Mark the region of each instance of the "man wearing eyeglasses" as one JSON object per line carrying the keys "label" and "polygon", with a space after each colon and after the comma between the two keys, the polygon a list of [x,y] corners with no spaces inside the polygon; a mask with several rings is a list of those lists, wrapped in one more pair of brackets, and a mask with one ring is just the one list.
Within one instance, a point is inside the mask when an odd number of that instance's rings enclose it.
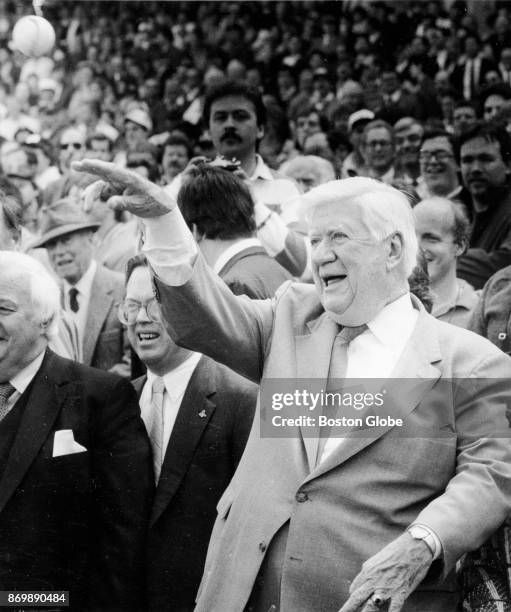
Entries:
{"label": "man wearing eyeglasses", "polygon": [[177,346],[167,333],[160,309],[153,293],[149,268],[144,255],[137,255],[128,262],[126,296],[119,308],[119,319],[126,326],[131,345],[147,368],[147,375],[133,381],[139,396],[141,412],[153,448],[153,463],[157,488],[150,521],[146,569],[148,610],[192,611],[206,556],[208,542],[216,515],[216,504],[233,476],[244,449],[252,423],[257,393],[256,385],[201,354]]}
{"label": "man wearing eyeglasses", "polygon": [[85,154],[85,135],[82,130],[72,127],[64,130],[60,137],[58,158],[60,171],[62,175],[59,179],[49,184],[43,191],[43,201],[45,205],[50,205],[62,198],[69,196],[78,196],[84,187],[89,181],[83,177],[72,172],[70,168],[72,162],[81,160]]}
{"label": "man wearing eyeglasses", "polygon": [[395,148],[394,135],[391,126],[386,122],[382,120],[374,120],[367,124],[363,133],[361,150],[363,156],[366,161],[366,169],[365,176],[377,179],[385,183],[390,184],[394,181],[395,175],[394,161],[395,159]]}
{"label": "man wearing eyeglasses", "polygon": [[463,189],[459,179],[459,168],[455,157],[453,139],[451,135],[440,129],[426,131],[420,147],[419,156],[421,175],[416,190],[420,200],[435,196],[444,197],[450,199],[459,199],[467,204],[467,195]]}

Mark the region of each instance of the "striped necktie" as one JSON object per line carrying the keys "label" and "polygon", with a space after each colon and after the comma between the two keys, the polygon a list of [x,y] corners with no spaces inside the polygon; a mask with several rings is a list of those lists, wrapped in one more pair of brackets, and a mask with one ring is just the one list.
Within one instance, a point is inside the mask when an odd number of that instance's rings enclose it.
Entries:
{"label": "striped necktie", "polygon": [[156,485],[158,483],[164,458],[164,443],[163,439],[164,427],[163,400],[165,389],[162,377],[156,377],[153,382],[152,386],[151,407],[151,426],[149,432],[149,436],[151,443],[153,454],[153,465]]}
{"label": "striped necktie", "polygon": [[15,389],[9,382],[0,384],[0,423],[4,418],[9,413],[11,406],[8,405],[10,396],[14,393]]}

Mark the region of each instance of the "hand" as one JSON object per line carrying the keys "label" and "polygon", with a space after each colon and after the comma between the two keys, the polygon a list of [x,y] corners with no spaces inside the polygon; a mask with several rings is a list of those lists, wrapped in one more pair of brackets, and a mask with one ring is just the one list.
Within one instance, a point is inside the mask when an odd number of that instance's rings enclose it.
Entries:
{"label": "hand", "polygon": [[399,612],[402,608],[406,599],[415,589],[425,577],[433,559],[431,551],[423,541],[413,539],[407,531],[364,563],[361,570],[352,583],[350,589],[350,597],[339,612],[374,612],[382,608],[374,601],[389,602],[388,612]]}
{"label": "hand", "polygon": [[94,189],[91,190],[90,197],[99,198],[116,210],[126,210],[139,217],[146,218],[163,216],[174,209],[178,204],[163,189],[134,172],[112,163],[99,160],[85,159],[81,161],[72,163],[72,170],[90,174],[101,179],[99,183],[94,183]]}

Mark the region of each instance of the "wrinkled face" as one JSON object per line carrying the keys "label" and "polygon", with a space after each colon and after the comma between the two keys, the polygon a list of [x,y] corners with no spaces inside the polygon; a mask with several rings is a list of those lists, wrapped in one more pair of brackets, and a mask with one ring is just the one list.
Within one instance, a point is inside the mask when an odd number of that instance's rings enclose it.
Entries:
{"label": "wrinkled face", "polygon": [[483,199],[490,198],[494,192],[506,184],[509,172],[509,168],[502,159],[499,142],[488,141],[480,136],[464,143],[461,147],[460,154],[460,163],[463,182],[473,197],[477,199]]}
{"label": "wrinkled face", "polygon": [[428,274],[433,284],[441,280],[456,268],[456,258],[462,254],[462,247],[454,242],[454,214],[446,207],[440,208],[434,204],[428,207],[429,202],[415,206],[414,212],[418,243],[427,263]]}
{"label": "wrinkled face", "polygon": [[319,173],[312,168],[308,168],[306,164],[300,164],[299,166],[292,168],[286,172],[287,176],[294,179],[300,187],[304,194],[314,187],[320,185],[320,178]]}
{"label": "wrinkled face", "polygon": [[179,144],[172,144],[165,147],[161,163],[163,172],[167,177],[172,178],[184,170],[189,160],[188,154],[186,146]]}
{"label": "wrinkled face", "polygon": [[454,152],[448,139],[443,136],[438,136],[424,141],[419,154],[421,173],[430,192],[437,195],[446,195],[456,187],[458,183],[458,167],[454,156]]}
{"label": "wrinkled face", "polygon": [[363,146],[363,154],[368,166],[378,171],[384,171],[392,164],[394,157],[394,149],[391,135],[386,128],[381,127],[371,129],[367,132]]}
{"label": "wrinkled face", "polygon": [[396,155],[403,164],[412,164],[418,162],[419,149],[423,133],[423,129],[421,125],[417,124],[410,125],[410,127],[395,133],[395,139]]}
{"label": "wrinkled face", "polygon": [[255,152],[257,141],[263,137],[264,133],[263,128],[257,125],[256,110],[252,102],[241,96],[229,96],[215,100],[211,106],[209,121],[209,132],[217,153],[229,159],[235,158],[237,159]]}
{"label": "wrinkled face", "polygon": [[137,146],[146,142],[147,140],[147,130],[143,127],[129,120],[125,122],[125,135],[126,143],[129,149],[132,150],[136,149]]}
{"label": "wrinkled face", "polygon": [[488,96],[484,103],[484,120],[488,121],[495,117],[505,103],[505,98],[498,94],[493,94]]}
{"label": "wrinkled face", "polygon": [[341,203],[333,203],[316,206],[310,213],[309,233],[312,249],[312,272],[317,291],[322,304],[338,323],[352,326],[365,323],[372,319],[385,305],[392,288],[387,262],[389,255],[389,238],[378,242],[371,234],[370,227],[362,206],[352,200]]}
{"label": "wrinkled face", "polygon": [[[128,337],[132,347],[139,357],[149,369],[159,369],[161,365],[172,361],[172,356],[180,350],[168,334],[164,325],[159,308],[153,306],[149,308],[152,315],[157,312],[156,321],[150,319],[145,308],[140,308],[133,324],[128,324],[127,329]],[[141,304],[147,304],[154,298],[149,269],[145,266],[140,266],[133,270],[126,287],[126,301]]]}
{"label": "wrinkled face", "polygon": [[6,382],[30,363],[42,349],[46,342],[44,335],[44,330],[37,311],[32,302],[28,278],[13,279],[10,274],[1,271],[0,276],[0,382]]}
{"label": "wrinkled face", "polygon": [[51,264],[57,275],[71,284],[76,284],[87,270],[92,260],[92,232],[88,231],[76,232],[59,237],[47,243],[46,247]]}
{"label": "wrinkled face", "polygon": [[110,144],[107,140],[97,139],[99,140],[92,139],[86,154],[87,158],[98,159],[104,161],[111,161],[113,157],[112,151],[110,149]]}

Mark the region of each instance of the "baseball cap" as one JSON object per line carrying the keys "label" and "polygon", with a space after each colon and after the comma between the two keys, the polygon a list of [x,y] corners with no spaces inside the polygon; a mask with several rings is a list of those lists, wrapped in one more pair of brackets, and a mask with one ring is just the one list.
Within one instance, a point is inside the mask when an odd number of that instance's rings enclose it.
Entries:
{"label": "baseball cap", "polygon": [[131,110],[126,114],[124,118],[124,122],[130,121],[142,127],[149,132],[153,131],[152,130],[152,122],[150,116],[142,109],[136,108]]}
{"label": "baseball cap", "polygon": [[375,117],[374,113],[368,109],[361,109],[351,114],[348,119],[348,131],[351,131],[356,123],[360,121],[372,121]]}

